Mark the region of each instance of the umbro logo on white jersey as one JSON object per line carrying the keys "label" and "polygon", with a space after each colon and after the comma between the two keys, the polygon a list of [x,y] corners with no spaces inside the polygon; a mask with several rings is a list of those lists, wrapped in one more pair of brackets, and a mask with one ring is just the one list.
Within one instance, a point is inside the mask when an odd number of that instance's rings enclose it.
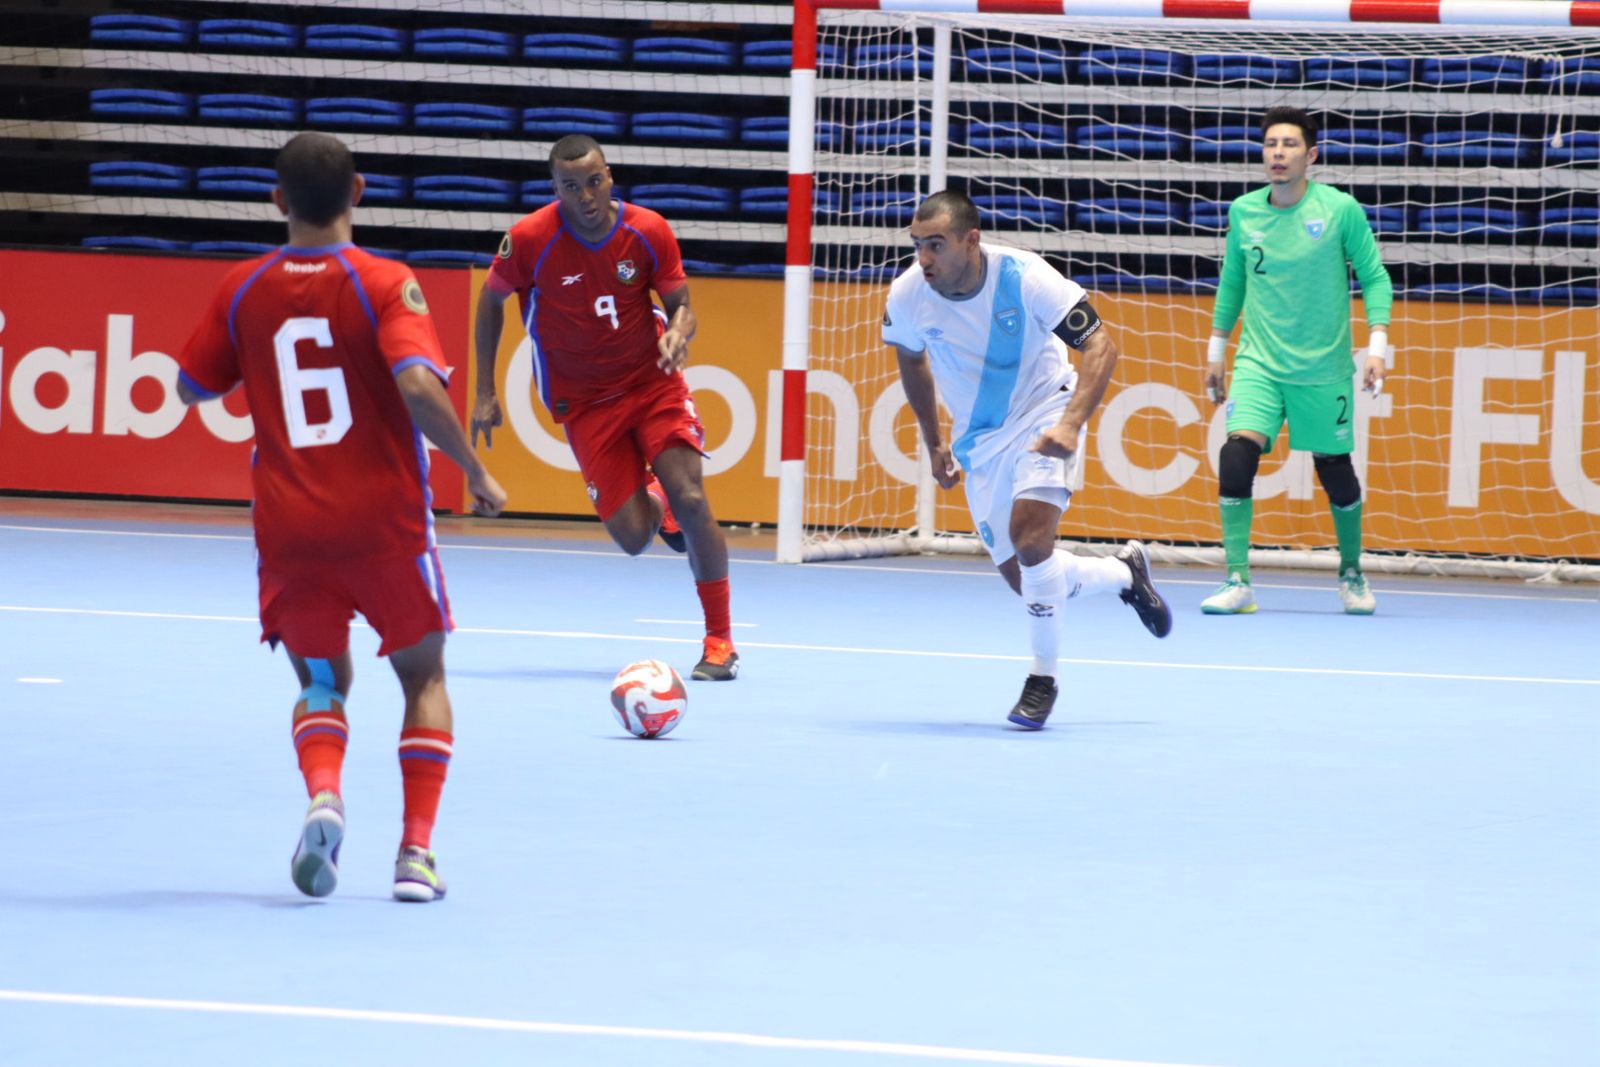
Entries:
{"label": "umbro logo on white jersey", "polygon": [[578,282],[583,277],[582,273],[570,275],[563,275],[562,286],[569,286]]}

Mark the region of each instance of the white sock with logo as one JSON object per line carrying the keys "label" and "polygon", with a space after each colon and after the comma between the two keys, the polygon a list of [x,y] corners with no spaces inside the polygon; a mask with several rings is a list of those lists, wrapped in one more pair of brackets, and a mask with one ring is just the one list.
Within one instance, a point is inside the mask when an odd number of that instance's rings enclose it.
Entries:
{"label": "white sock with logo", "polygon": [[1060,551],[1040,564],[1020,566],[1021,592],[1029,617],[1031,648],[1035,658],[1031,673],[1051,677],[1056,675],[1062,626],[1062,611],[1068,595],[1068,580],[1063,570]]}
{"label": "white sock with logo", "polygon": [[1110,592],[1120,592],[1131,588],[1132,576],[1127,564],[1113,557],[1076,556],[1058,548],[1053,557],[1059,561],[1067,584],[1067,599]]}

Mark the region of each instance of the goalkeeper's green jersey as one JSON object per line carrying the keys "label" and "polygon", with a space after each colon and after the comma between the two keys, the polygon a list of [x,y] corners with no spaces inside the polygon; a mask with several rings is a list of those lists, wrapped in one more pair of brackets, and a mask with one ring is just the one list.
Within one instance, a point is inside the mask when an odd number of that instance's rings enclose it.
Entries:
{"label": "goalkeeper's green jersey", "polygon": [[1313,385],[1351,378],[1354,372],[1350,318],[1350,268],[1360,281],[1369,326],[1388,326],[1394,292],[1365,212],[1354,198],[1331,186],[1308,181],[1306,193],[1295,206],[1280,209],[1269,202],[1270,185],[1246,194],[1231,202],[1222,273],[1214,306],[1213,329],[1230,334],[1242,308],[1245,321],[1234,361],[1252,363],[1269,378]]}

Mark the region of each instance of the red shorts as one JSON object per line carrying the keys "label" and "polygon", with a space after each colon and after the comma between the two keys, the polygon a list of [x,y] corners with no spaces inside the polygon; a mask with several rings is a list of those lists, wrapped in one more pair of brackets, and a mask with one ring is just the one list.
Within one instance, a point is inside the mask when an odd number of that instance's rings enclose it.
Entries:
{"label": "red shorts", "polygon": [[262,566],[259,573],[262,640],[275,645],[281,641],[291,652],[304,658],[333,658],[347,651],[349,626],[358,610],[381,638],[380,657],[416,644],[431,632],[454,629],[436,549],[414,559],[354,560],[343,564],[326,563]]}
{"label": "red shorts", "polygon": [[702,452],[705,434],[682,374],[673,374],[614,398],[579,410],[563,424],[598,515],[606,521],[646,483],[646,465],[667,448],[681,444]]}

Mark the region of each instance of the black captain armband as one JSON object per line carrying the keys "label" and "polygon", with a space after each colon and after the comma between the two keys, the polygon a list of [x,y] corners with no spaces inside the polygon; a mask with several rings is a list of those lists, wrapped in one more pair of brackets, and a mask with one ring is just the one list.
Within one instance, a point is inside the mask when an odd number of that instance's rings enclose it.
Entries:
{"label": "black captain armband", "polygon": [[1072,349],[1080,350],[1090,337],[1100,329],[1102,321],[1086,298],[1072,307],[1061,321],[1053,328],[1053,333],[1060,338]]}

